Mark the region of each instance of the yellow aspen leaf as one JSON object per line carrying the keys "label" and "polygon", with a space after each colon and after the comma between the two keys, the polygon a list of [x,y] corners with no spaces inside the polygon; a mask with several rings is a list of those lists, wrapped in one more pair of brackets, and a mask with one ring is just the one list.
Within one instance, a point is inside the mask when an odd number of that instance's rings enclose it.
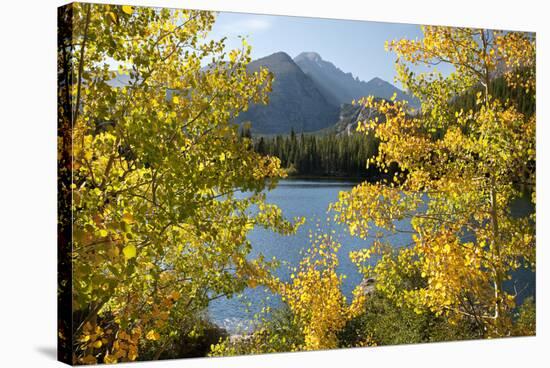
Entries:
{"label": "yellow aspen leaf", "polygon": [[122,217],[122,219],[125,223],[130,224],[134,222],[134,218],[132,214],[128,212],[125,212]]}
{"label": "yellow aspen leaf", "polygon": [[88,364],[88,365],[92,364],[96,364],[97,362],[97,360],[95,356],[91,355],[88,355],[81,359],[81,362],[84,364]]}
{"label": "yellow aspen leaf", "polygon": [[107,364],[112,364],[117,363],[118,360],[117,360],[116,356],[110,354],[106,354],[104,358],[104,363]]}
{"label": "yellow aspen leaf", "polygon": [[[111,19],[114,23],[117,23],[118,21],[116,14],[113,12],[108,12],[108,14]],[[87,89],[87,94],[89,93]]]}
{"label": "yellow aspen leaf", "polygon": [[124,256],[126,259],[130,259],[136,257],[137,250],[135,245],[131,244],[129,245],[128,245],[123,248],[123,252]]}
{"label": "yellow aspen leaf", "polygon": [[134,6],[124,5],[122,7],[123,12],[129,15],[132,15],[134,11]]}
{"label": "yellow aspen leaf", "polygon": [[146,335],[146,339],[148,340],[155,341],[159,339],[160,337],[160,335],[154,330],[150,330]]}

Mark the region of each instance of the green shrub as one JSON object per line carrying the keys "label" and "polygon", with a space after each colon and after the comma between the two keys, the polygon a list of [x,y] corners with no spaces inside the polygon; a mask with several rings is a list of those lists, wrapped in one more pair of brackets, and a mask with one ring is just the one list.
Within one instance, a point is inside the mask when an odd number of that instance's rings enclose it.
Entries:
{"label": "green shrub", "polygon": [[145,342],[140,348],[140,353],[139,360],[177,359],[181,358],[198,357],[206,357],[210,351],[211,346],[228,337],[229,336],[226,330],[209,321],[205,317],[200,317],[191,324],[186,324],[181,327],[177,334],[172,334],[170,339],[160,343],[156,342]]}
{"label": "green shrub", "polygon": [[438,316],[429,312],[418,314],[413,309],[406,306],[398,306],[381,292],[375,291],[369,295],[364,308],[364,312],[357,317],[350,320],[339,334],[340,347],[355,347],[362,346],[366,339],[377,345],[388,345],[422,343],[429,342],[458,340],[479,338],[480,336],[473,325],[468,324],[460,325],[452,325],[442,316]]}
{"label": "green shrub", "polygon": [[519,307],[515,320],[513,331],[513,336],[532,336],[536,335],[536,305],[535,301],[533,297],[529,297],[524,300],[523,304]]}
{"label": "green shrub", "polygon": [[262,318],[252,333],[240,335],[236,335],[222,339],[219,343],[212,346],[210,356],[227,356],[238,355],[259,354],[294,351],[304,343],[304,337],[299,327],[294,322],[294,317],[288,306],[284,306],[270,313],[269,318]]}

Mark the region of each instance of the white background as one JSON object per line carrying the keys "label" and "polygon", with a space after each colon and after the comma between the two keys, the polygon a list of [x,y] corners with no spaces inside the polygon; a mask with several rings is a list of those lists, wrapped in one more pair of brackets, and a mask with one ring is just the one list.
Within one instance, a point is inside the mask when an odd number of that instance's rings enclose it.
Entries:
{"label": "white background", "polygon": [[[55,367],[63,365],[55,361],[56,333],[56,7],[65,3],[58,0],[3,1],[0,10],[0,89],[0,287],[0,367]],[[549,242],[548,158],[550,148],[548,118],[549,20],[543,1],[514,0],[510,1],[455,0],[451,1],[391,0],[360,1],[344,0],[333,1],[309,0],[204,0],[200,1],[168,0],[130,1],[106,1],[110,3],[162,6],[349,19],[482,27],[537,31],[537,154],[538,158],[537,229],[538,266],[537,275],[537,337],[503,339],[499,340],[432,344],[229,358],[177,360],[152,363],[140,363],[135,367],[342,367],[347,366],[466,367],[527,367],[548,365],[550,358],[548,290]]]}

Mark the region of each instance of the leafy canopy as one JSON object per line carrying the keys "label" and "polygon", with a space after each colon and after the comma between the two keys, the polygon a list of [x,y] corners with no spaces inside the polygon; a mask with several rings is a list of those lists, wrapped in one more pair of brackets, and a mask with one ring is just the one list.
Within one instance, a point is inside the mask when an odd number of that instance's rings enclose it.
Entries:
{"label": "leafy canopy", "polygon": [[[71,183],[73,220],[73,297],[76,363],[131,361],[138,358],[140,345],[146,342],[161,352],[168,342],[189,329],[180,327],[207,306],[210,300],[240,291],[268,270],[269,264],[262,259],[248,260],[251,244],[245,237],[254,226],[266,227],[285,234],[293,232],[297,226],[283,219],[280,209],[265,203],[261,190],[275,184],[275,179],[283,175],[278,159],[254,154],[249,140],[240,138],[232,121],[252,103],[266,103],[272,77],[265,68],[249,74],[246,69],[250,56],[250,48],[244,41],[241,49],[226,51],[224,41],[207,39],[216,17],[212,12],[77,3],[72,5],[73,37],[59,52],[71,67],[72,128],[72,163],[73,179]],[[253,205],[260,210],[253,213],[249,210]],[[237,195],[237,191],[247,191],[247,195]]]}
{"label": "leafy canopy", "polygon": [[[419,40],[404,39],[388,43],[387,48],[397,54],[396,64],[399,81],[422,102],[420,110],[412,111],[404,101],[375,101],[371,96],[361,101],[365,106],[377,110],[385,118],[366,121],[359,125],[358,131],[376,136],[380,140],[379,153],[371,163],[383,170],[396,163],[401,169],[391,180],[380,183],[363,183],[349,192],[342,192],[338,202],[333,205],[336,219],[348,225],[350,232],[372,242],[372,247],[350,254],[367,278],[376,275],[378,289],[390,296],[399,305],[411,306],[419,313],[431,311],[457,322],[464,320],[475,322],[486,336],[505,336],[510,333],[516,294],[504,288],[504,283],[511,278],[511,273],[523,267],[535,270],[535,245],[534,214],[528,217],[511,216],[511,206],[522,194],[522,188],[527,187],[535,203],[535,116],[525,116],[511,101],[495,99],[488,91],[491,80],[503,74],[511,88],[522,87],[531,98],[535,99],[535,37],[525,33],[442,27],[423,27],[424,37]],[[453,102],[458,96],[480,86],[475,108],[457,110]],[[420,64],[431,66],[449,62],[455,70],[446,77],[436,71],[414,73],[411,68]],[[426,286],[407,289],[401,288],[403,273],[411,275],[419,269]],[[400,244],[398,250],[394,250],[387,236],[399,232],[410,233],[411,244]],[[402,226],[403,220],[410,220],[412,229]],[[373,265],[371,258],[374,254],[382,258]]]}

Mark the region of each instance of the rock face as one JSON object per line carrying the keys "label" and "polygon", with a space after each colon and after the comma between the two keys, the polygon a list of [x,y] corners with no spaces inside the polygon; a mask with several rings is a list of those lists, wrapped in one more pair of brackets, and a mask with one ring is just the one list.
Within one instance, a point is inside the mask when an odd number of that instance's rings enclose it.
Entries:
{"label": "rock face", "polygon": [[368,295],[373,293],[375,291],[375,287],[376,281],[374,278],[366,278],[368,279],[363,279],[363,280],[359,285],[361,291],[364,295]]}
{"label": "rock face", "polygon": [[297,132],[308,132],[320,130],[335,123],[338,119],[339,110],[338,105],[328,101],[318,87],[296,64],[289,55],[283,52],[279,52],[249,63],[248,69],[252,72],[264,66],[274,74],[273,89],[269,96],[269,105],[252,105],[248,111],[240,114],[236,122],[241,123],[251,121],[251,128],[253,132],[267,134],[281,134],[288,133],[293,129]]}
{"label": "rock face", "polygon": [[330,62],[323,60],[320,55],[314,52],[304,52],[294,58],[295,63],[316,83],[318,87],[329,101],[338,105],[351,102],[370,95],[381,98],[390,99],[395,92],[398,100],[408,100],[412,107],[416,107],[419,105],[417,100],[386,81],[376,77],[367,82],[362,81],[355,77],[350,73],[345,73]]}
{"label": "rock face", "polygon": [[356,130],[358,122],[364,117],[364,107],[358,105],[346,104],[342,104],[340,110],[340,114],[338,122],[332,127],[332,131],[338,135],[349,135]]}
{"label": "rock face", "polygon": [[395,92],[397,100],[407,100],[411,106],[416,108],[420,105],[418,100],[414,97],[409,95],[381,78],[376,77],[365,83],[365,91],[370,92],[369,94],[379,98],[388,99],[392,97]]}
{"label": "rock face", "polygon": [[380,121],[384,121],[384,116],[379,114],[372,109],[365,108],[365,107],[358,104],[349,104],[345,103],[340,106],[340,112],[338,121],[330,127],[324,130],[324,132],[339,135],[350,135],[355,133],[359,122],[363,122],[378,117]]}

